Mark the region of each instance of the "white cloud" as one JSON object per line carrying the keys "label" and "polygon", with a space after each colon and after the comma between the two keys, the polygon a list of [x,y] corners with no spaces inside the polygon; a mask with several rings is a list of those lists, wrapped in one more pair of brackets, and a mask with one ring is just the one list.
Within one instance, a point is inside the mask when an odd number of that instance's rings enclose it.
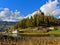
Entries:
{"label": "white cloud", "polygon": [[[48,2],[41,7],[40,9],[43,13],[44,11],[45,16],[46,14],[50,15],[49,14],[53,15],[60,14],[60,10],[59,12],[60,9],[58,9],[58,6],[57,6],[59,2],[58,1],[58,0],[53,1],[49,0],[49,2]],[[55,14],[55,12],[56,12],[56,13]]]}
{"label": "white cloud", "polygon": [[[40,10],[46,15],[56,15],[60,14],[60,9],[57,5],[59,4],[58,0],[53,1],[49,0],[48,3],[47,1],[45,5],[44,3],[44,5],[40,7]],[[32,13],[33,14],[28,14],[25,18],[29,17],[29,19],[32,15],[33,17],[35,13],[36,15],[37,11],[39,14],[39,10]]]}
{"label": "white cloud", "polygon": [[57,9],[53,11],[53,12],[51,13],[55,15],[60,14],[60,9]]}
{"label": "white cloud", "polygon": [[60,19],[60,16],[59,17]]}
{"label": "white cloud", "polygon": [[11,11],[9,11],[11,10],[7,8],[3,8],[3,9],[4,10],[0,11],[0,19],[3,21],[14,21],[12,22],[18,21],[22,19],[23,19],[23,17],[20,13],[20,12],[16,10],[15,12]]}

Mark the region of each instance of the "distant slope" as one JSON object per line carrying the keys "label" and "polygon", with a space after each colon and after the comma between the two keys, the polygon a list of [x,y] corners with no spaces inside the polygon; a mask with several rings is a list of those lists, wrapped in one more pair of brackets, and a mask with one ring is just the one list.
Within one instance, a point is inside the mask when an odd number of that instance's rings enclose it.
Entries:
{"label": "distant slope", "polygon": [[18,22],[10,22],[4,21],[0,21],[0,32],[8,31],[10,26],[12,26],[16,24]]}
{"label": "distant slope", "polygon": [[8,26],[16,24],[18,22],[10,22],[4,21],[0,21],[0,26]]}

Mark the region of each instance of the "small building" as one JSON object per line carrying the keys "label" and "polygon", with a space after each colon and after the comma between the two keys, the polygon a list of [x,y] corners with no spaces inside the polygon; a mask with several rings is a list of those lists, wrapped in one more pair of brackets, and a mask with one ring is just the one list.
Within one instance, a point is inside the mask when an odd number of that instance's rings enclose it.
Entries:
{"label": "small building", "polygon": [[25,31],[19,30],[15,30],[11,33],[15,34],[19,33],[23,33]]}
{"label": "small building", "polygon": [[19,30],[15,30],[11,33],[16,33],[17,35],[18,31]]}
{"label": "small building", "polygon": [[19,36],[19,33],[23,33],[23,31],[21,30],[15,30],[11,33],[13,34],[10,34],[10,36],[17,37]]}
{"label": "small building", "polygon": [[48,27],[48,29],[52,30],[56,28],[53,27]]}

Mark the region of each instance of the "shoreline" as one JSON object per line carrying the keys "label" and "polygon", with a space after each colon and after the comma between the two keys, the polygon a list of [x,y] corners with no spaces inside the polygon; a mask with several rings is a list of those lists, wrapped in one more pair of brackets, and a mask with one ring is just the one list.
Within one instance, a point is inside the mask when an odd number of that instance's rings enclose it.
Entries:
{"label": "shoreline", "polygon": [[60,37],[60,34],[0,34],[0,36],[5,36],[10,37],[8,36],[17,37]]}

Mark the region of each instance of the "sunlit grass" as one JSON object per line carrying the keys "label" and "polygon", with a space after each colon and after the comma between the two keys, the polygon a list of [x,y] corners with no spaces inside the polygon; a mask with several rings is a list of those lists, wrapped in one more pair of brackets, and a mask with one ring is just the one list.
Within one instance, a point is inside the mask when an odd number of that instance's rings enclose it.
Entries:
{"label": "sunlit grass", "polygon": [[53,30],[46,33],[48,34],[60,34],[60,26],[55,27],[57,28],[57,30]]}
{"label": "sunlit grass", "polygon": [[[19,34],[28,34],[29,35],[30,34],[38,35],[38,34],[60,34],[60,26],[55,26],[55,28],[57,28],[57,30],[54,29],[54,30],[52,30],[48,32],[42,32],[38,30],[33,31],[29,32],[31,29],[26,32],[25,30],[24,33],[19,33]],[[26,29],[25,29],[26,30]]]}

